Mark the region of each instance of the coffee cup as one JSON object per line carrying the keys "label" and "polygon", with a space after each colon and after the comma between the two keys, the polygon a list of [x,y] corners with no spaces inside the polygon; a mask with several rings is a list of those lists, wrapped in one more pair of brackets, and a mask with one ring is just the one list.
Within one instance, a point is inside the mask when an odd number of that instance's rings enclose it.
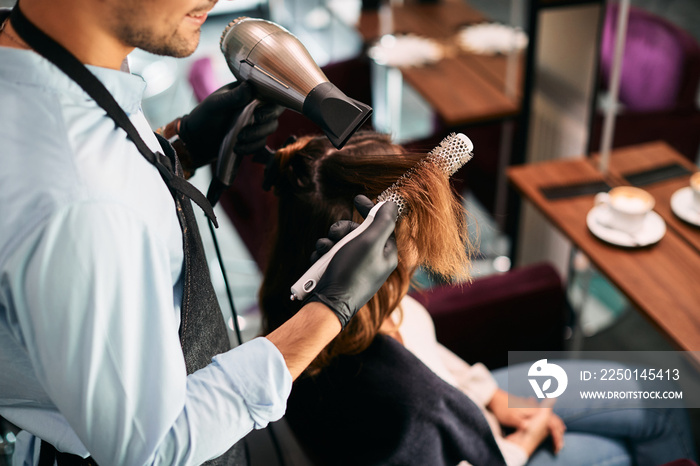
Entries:
{"label": "coffee cup", "polygon": [[700,172],[695,172],[690,178],[690,185],[693,195],[693,199],[692,204],[695,210],[700,212]]}
{"label": "coffee cup", "polygon": [[595,203],[598,207],[604,205],[608,208],[601,209],[597,218],[598,222],[607,227],[633,234],[639,232],[643,227],[644,221],[647,215],[654,207],[655,201],[652,195],[646,191],[638,188],[626,186],[622,186],[611,189],[608,193],[598,193],[595,198]]}

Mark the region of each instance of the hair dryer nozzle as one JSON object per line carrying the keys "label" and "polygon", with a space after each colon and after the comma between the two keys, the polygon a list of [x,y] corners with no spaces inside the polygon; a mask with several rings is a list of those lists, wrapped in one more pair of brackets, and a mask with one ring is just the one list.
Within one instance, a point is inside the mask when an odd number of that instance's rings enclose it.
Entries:
{"label": "hair dryer nozzle", "polygon": [[329,81],[315,87],[306,98],[303,105],[303,114],[309,118],[321,128],[334,146],[338,149],[342,148],[347,141],[366,121],[372,115],[372,108],[347,96]]}

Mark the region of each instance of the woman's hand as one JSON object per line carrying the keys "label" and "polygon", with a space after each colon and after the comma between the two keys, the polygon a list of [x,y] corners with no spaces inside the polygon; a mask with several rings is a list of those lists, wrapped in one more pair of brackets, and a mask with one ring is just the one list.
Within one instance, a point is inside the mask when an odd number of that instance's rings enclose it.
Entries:
{"label": "woman's hand", "polygon": [[[551,406],[555,400],[546,400],[541,404],[532,398],[524,398],[511,395],[498,388],[487,408],[494,414],[501,425],[516,428],[516,432],[506,438],[522,446],[529,456],[548,435],[552,436],[555,454],[563,447],[564,442],[563,438],[566,427],[562,419],[552,412]],[[511,408],[507,405],[509,396],[516,400],[516,404],[523,407]]]}
{"label": "woman's hand", "polygon": [[[510,395],[505,391],[498,388],[487,407],[495,416],[501,425],[508,427],[520,428],[524,425],[522,424],[539,411],[539,403],[532,398],[527,398],[517,397],[514,395]],[[509,395],[516,405],[521,407],[516,408],[510,408],[508,404]]]}

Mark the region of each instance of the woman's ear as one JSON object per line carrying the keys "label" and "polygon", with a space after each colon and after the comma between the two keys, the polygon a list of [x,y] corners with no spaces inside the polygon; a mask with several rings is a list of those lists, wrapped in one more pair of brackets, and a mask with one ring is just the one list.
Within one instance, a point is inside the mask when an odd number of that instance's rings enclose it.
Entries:
{"label": "woman's ear", "polygon": [[281,149],[290,145],[296,142],[298,138],[294,135],[290,135],[284,143],[279,149]]}
{"label": "woman's ear", "polygon": [[[278,161],[275,155],[271,154],[265,165],[263,181],[262,187],[264,191],[270,191],[277,182],[280,176],[280,170]],[[283,145],[278,150],[278,151],[296,142],[298,138],[294,135],[290,135]]]}

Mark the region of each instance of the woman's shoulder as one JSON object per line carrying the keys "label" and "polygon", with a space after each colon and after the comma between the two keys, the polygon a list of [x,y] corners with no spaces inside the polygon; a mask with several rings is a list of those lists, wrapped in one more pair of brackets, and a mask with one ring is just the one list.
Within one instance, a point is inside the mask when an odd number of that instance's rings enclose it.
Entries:
{"label": "woman's shoulder", "polygon": [[[368,348],[360,354],[339,356],[317,376],[304,378],[295,382],[288,404],[287,419],[301,442],[322,458],[337,463],[337,452],[343,450],[344,444],[340,439],[352,435],[361,447],[346,464],[454,464],[476,453],[474,464],[488,464],[478,458],[498,456],[497,448],[485,419],[476,405],[466,396],[442,380],[392,337],[379,334]],[[438,461],[443,455],[447,462]]]}
{"label": "woman's shoulder", "polygon": [[383,403],[390,399],[392,404],[412,405],[423,399],[426,391],[439,392],[443,382],[415,356],[400,343],[390,336],[378,334],[367,349],[359,354],[338,356],[318,374],[312,377],[303,377],[294,384],[291,399],[292,403],[298,400],[306,399],[304,404],[318,406],[319,397],[325,402],[331,403],[333,399],[340,400],[350,396],[360,409],[368,405],[364,403]]}

